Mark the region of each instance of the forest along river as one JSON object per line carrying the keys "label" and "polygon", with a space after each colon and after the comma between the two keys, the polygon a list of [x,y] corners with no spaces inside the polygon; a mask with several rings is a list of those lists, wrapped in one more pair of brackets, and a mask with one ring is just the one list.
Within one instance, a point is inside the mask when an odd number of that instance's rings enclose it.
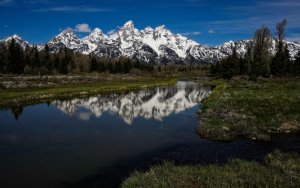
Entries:
{"label": "forest along river", "polygon": [[74,187],[117,187],[134,169],[146,170],[149,166],[167,161],[172,161],[177,164],[198,164],[223,163],[232,158],[240,158],[254,160],[261,160],[265,154],[277,148],[287,151],[300,151],[300,138],[294,137],[283,138],[279,137],[272,142],[262,143],[257,143],[250,141],[237,141],[229,143],[221,143],[209,141],[201,138],[197,133],[197,129],[200,117],[198,113],[201,101],[210,94],[212,88],[203,86],[193,82],[179,82],[174,86],[147,89],[143,89],[122,94],[113,94],[99,95],[83,99],[61,100],[52,101],[48,104],[39,104],[16,109],[0,111],[0,188],[9,188],[29,187],[33,188]]}

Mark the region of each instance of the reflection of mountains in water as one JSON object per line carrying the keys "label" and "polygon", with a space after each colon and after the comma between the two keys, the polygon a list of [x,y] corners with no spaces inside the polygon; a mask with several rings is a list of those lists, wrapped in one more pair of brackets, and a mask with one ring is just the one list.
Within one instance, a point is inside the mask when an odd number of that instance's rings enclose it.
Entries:
{"label": "reflection of mountains in water", "polygon": [[[76,99],[64,101],[54,101],[52,104],[65,113],[71,116],[76,116],[83,120],[89,120],[92,115],[96,116],[97,118],[101,117],[104,112],[112,112],[119,115],[129,126],[135,118],[142,117],[146,119],[150,119],[152,118],[161,121],[166,117],[173,113],[178,113],[195,106],[210,93],[210,87],[206,87],[186,82],[179,82],[176,87],[159,88],[136,91],[133,91],[126,94],[120,95],[115,94],[91,97],[87,99]],[[87,112],[82,112],[81,108],[89,111]]]}

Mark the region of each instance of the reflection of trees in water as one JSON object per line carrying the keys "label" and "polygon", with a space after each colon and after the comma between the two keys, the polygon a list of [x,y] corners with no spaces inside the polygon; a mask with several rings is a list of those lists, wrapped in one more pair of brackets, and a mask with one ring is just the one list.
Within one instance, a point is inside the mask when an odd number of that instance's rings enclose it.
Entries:
{"label": "reflection of trees in water", "polygon": [[[65,113],[71,116],[76,116],[81,119],[83,111],[81,110],[87,110],[91,114],[99,118],[106,112],[112,112],[118,115],[128,124],[132,124],[134,119],[138,117],[142,117],[146,119],[153,119],[161,121],[166,117],[173,113],[177,113],[198,105],[202,99],[210,93],[210,87],[205,87],[193,84],[194,85],[186,85],[178,87],[168,87],[151,89],[128,92],[122,95],[118,95],[114,94],[102,96],[101,95],[87,99],[78,99],[62,101],[54,101],[53,104]],[[87,116],[82,120],[88,120]]]}
{"label": "reflection of trees in water", "polygon": [[14,115],[14,116],[17,121],[22,114],[23,112],[23,107],[19,106],[15,106],[17,107],[12,107],[11,110]]}

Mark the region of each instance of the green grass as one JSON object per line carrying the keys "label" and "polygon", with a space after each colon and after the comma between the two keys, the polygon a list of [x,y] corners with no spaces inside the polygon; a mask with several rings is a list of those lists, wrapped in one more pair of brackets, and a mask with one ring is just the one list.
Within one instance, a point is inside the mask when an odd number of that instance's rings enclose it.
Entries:
{"label": "green grass", "polygon": [[166,187],[181,188],[205,188],[213,188],[220,187],[224,188],[241,187],[286,187],[284,188],[293,187],[300,187],[300,157],[296,154],[285,154],[277,150],[265,157],[265,163],[259,163],[250,161],[238,160],[232,160],[228,163],[221,166],[217,165],[197,166],[176,166],[168,162],[162,165],[152,167],[148,172],[135,172],[122,183],[121,187],[126,188],[142,187],[153,188],[162,188]]}
{"label": "green grass", "polygon": [[265,80],[258,82],[250,82],[241,80],[237,81],[218,81],[218,86],[214,89],[212,93],[208,98],[204,99],[201,111],[201,121],[198,132],[202,137],[214,140],[222,141],[226,141],[238,138],[250,138],[256,140],[270,140],[273,135],[285,133],[297,133],[300,129],[300,79],[279,79],[277,80]]}
{"label": "green grass", "polygon": [[178,81],[175,79],[170,79],[142,78],[137,79],[129,80],[116,80],[104,81],[92,83],[72,83],[72,85],[60,84],[56,86],[37,88],[13,89],[9,89],[0,91],[0,107],[6,107],[17,106],[23,104],[28,104],[36,102],[43,100],[74,97],[91,95],[106,92],[122,92],[141,88],[152,87],[163,85],[171,85],[176,83]]}

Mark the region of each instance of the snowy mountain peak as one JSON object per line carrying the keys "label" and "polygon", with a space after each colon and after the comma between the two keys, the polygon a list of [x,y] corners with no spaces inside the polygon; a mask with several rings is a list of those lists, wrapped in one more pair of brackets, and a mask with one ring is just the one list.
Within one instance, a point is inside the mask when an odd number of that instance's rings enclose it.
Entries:
{"label": "snowy mountain peak", "polygon": [[64,30],[57,36],[71,37],[77,37],[77,36],[75,32],[72,28],[68,28]]}
{"label": "snowy mountain peak", "polygon": [[21,38],[19,35],[15,34],[14,35],[6,38],[2,40],[4,43],[10,43],[14,38],[14,41],[20,45],[21,45],[21,46],[24,50],[28,45],[29,47],[29,43]]}
{"label": "snowy mountain peak", "polygon": [[93,38],[98,39],[96,38],[102,39],[103,38],[107,38],[107,37],[100,28],[95,28],[90,34],[89,36],[85,37],[85,38],[89,37],[87,38]]}
{"label": "snowy mountain peak", "polygon": [[166,30],[166,26],[165,25],[161,25],[157,27],[156,26],[155,30]]}
{"label": "snowy mountain peak", "polygon": [[133,21],[129,20],[131,21],[126,22],[119,30],[117,33],[112,35],[112,39],[118,42],[120,46],[121,49],[120,49],[123,53],[124,55],[128,56],[132,55],[132,51],[134,50],[135,52],[135,49],[133,49],[133,45],[137,42],[138,42],[141,36],[141,34],[139,30],[134,27],[134,25]]}
{"label": "snowy mountain peak", "polygon": [[151,27],[150,26],[146,27],[143,31],[153,31],[155,30]]}
{"label": "snowy mountain peak", "polygon": [[14,34],[11,38],[22,40],[22,39],[19,35],[15,34]]}
{"label": "snowy mountain peak", "polygon": [[134,25],[134,22],[131,20],[127,21],[122,27],[132,27],[133,29]]}
{"label": "snowy mountain peak", "polygon": [[7,42],[8,42],[12,40],[13,39],[18,40],[16,41],[21,41],[22,39],[19,35],[15,34],[12,36],[8,37],[3,40]]}
{"label": "snowy mountain peak", "polygon": [[86,45],[88,49],[83,53],[88,54],[96,50],[97,47],[101,44],[105,42],[108,38],[108,36],[104,34],[100,28],[95,28],[90,34],[82,39],[83,44]]}
{"label": "snowy mountain peak", "polygon": [[155,30],[156,34],[160,36],[160,37],[164,37],[173,36],[174,34],[168,29],[167,29],[165,25],[162,25],[155,28]]}
{"label": "snowy mountain peak", "polygon": [[59,34],[51,39],[48,43],[48,45],[51,51],[55,52],[59,52],[62,48],[66,47],[75,51],[79,51],[84,54],[87,54],[87,46],[82,44],[84,43],[82,41],[80,38],[78,38],[74,30],[70,28],[67,28]]}
{"label": "snowy mountain peak", "polygon": [[96,28],[90,33],[103,33],[101,29],[100,28]]}

